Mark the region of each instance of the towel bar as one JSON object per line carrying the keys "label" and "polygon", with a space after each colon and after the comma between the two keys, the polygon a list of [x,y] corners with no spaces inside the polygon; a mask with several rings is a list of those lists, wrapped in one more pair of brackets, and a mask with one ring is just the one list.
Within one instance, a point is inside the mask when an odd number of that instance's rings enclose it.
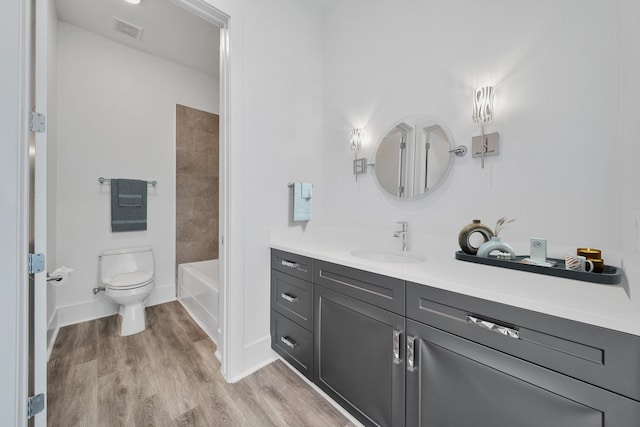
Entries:
{"label": "towel bar", "polygon": [[[109,183],[111,182],[111,179],[109,178],[99,177],[98,180],[100,184]],[[147,181],[147,184],[152,186],[155,187],[157,186],[157,181],[155,180],[151,181]]]}

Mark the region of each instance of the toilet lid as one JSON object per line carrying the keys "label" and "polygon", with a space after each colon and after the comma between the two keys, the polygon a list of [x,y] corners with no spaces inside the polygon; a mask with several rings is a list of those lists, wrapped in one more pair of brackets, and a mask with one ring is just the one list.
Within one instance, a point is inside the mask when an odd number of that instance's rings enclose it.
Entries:
{"label": "toilet lid", "polygon": [[149,283],[153,280],[153,274],[146,272],[134,272],[130,273],[126,273],[117,275],[112,278],[111,281],[106,284],[107,287],[114,289],[128,289],[143,286]]}

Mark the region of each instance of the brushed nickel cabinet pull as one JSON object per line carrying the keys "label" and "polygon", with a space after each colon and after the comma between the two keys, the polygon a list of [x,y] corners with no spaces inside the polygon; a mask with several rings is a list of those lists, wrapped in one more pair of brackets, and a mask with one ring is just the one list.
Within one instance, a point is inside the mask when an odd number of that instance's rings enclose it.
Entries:
{"label": "brushed nickel cabinet pull", "polygon": [[298,263],[285,260],[281,260],[281,264],[284,266],[294,269],[296,269],[300,266],[299,265]]}
{"label": "brushed nickel cabinet pull", "polygon": [[284,336],[282,336],[280,340],[283,343],[287,346],[292,349],[295,349],[297,346],[299,344],[289,338]]}
{"label": "brushed nickel cabinet pull", "polygon": [[286,293],[281,293],[281,298],[291,303],[294,303],[298,301],[298,298],[294,296],[292,296]]}
{"label": "brushed nickel cabinet pull", "polygon": [[400,354],[400,344],[402,331],[398,330],[393,330],[393,360],[394,364],[399,364],[401,363]]}
{"label": "brushed nickel cabinet pull", "polygon": [[471,315],[466,315],[467,322],[484,329],[506,336],[510,338],[519,339],[519,330],[502,325],[501,325],[492,321],[482,319]]}
{"label": "brushed nickel cabinet pull", "polygon": [[407,369],[408,371],[413,372],[416,370],[415,359],[415,344],[416,336],[408,336],[407,339],[406,349]]}

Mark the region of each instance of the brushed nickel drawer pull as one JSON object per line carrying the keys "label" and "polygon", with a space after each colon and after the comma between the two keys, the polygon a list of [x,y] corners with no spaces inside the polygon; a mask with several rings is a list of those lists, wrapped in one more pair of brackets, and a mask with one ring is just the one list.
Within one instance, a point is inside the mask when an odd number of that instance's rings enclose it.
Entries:
{"label": "brushed nickel drawer pull", "polygon": [[476,317],[469,315],[466,316],[467,322],[484,329],[506,336],[510,338],[519,339],[519,330],[502,325],[486,320]]}
{"label": "brushed nickel drawer pull", "polygon": [[286,293],[281,293],[281,298],[291,303],[296,303],[298,300],[298,298],[294,296],[292,296]]}
{"label": "brushed nickel drawer pull", "polygon": [[285,260],[281,260],[281,264],[284,266],[294,269],[296,269],[300,266],[299,265],[298,263]]}
{"label": "brushed nickel drawer pull", "polygon": [[406,349],[407,369],[408,371],[413,372],[416,370],[415,361],[415,346],[416,336],[408,336],[407,339]]}
{"label": "brushed nickel drawer pull", "polygon": [[393,360],[394,364],[399,364],[401,363],[400,354],[400,343],[402,331],[398,330],[393,330]]}
{"label": "brushed nickel drawer pull", "polygon": [[292,349],[295,349],[298,345],[299,344],[289,338],[284,336],[282,336],[280,340],[283,343],[287,346]]}

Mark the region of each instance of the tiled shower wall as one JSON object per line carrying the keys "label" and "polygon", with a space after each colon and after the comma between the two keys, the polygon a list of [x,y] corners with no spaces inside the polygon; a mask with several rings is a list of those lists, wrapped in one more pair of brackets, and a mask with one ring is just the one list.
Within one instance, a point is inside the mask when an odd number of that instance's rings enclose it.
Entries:
{"label": "tiled shower wall", "polygon": [[176,258],[177,264],[218,258],[219,196],[218,192],[219,174],[219,116],[214,114],[181,105],[176,105],[176,249]]}

